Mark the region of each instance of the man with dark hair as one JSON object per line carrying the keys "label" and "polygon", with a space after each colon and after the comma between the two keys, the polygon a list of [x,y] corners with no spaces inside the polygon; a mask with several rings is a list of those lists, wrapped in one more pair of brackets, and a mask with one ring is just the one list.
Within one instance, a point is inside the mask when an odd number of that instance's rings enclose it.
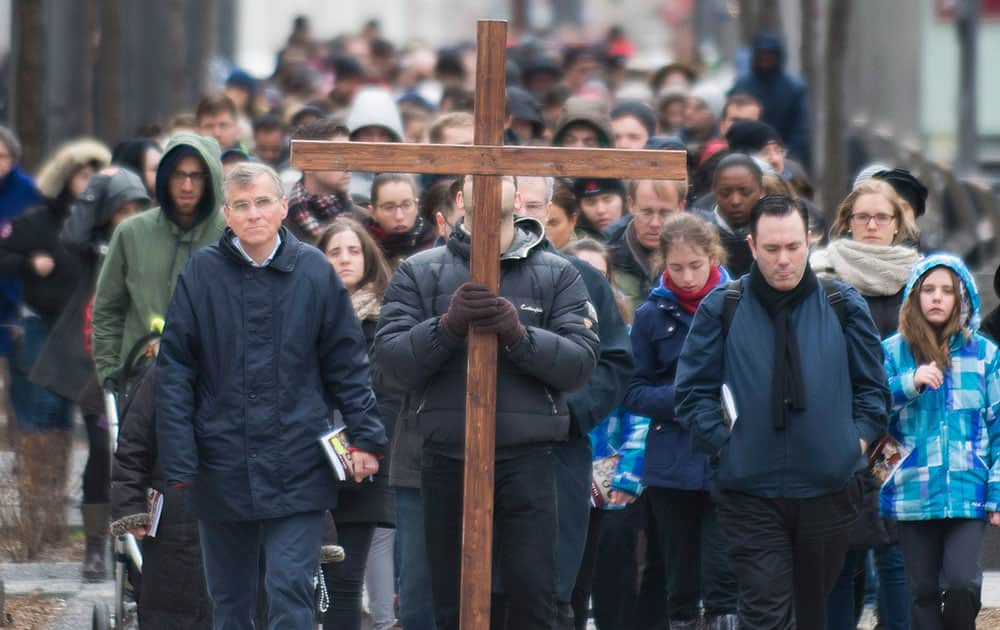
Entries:
{"label": "man with dark hair", "polygon": [[235,104],[224,94],[207,95],[199,102],[195,114],[198,131],[203,135],[212,137],[218,142],[220,150],[236,147],[246,151],[245,147],[241,146],[239,135],[238,114]]}
{"label": "man with dark hair", "polygon": [[734,93],[728,97],[724,106],[720,123],[719,128],[720,135],[725,136],[730,128],[736,121],[747,120],[755,121],[760,120],[762,113],[762,106],[759,100],[755,97],[746,93]]}
{"label": "man with dark hair", "polygon": [[819,280],[808,265],[808,217],[803,205],[783,195],[768,195],[757,202],[751,211],[749,243],[755,260],[748,275],[709,294],[698,309],[679,359],[675,384],[676,416],[692,432],[692,446],[712,459],[720,525],[728,542],[730,564],[739,581],[740,626],[757,630],[826,627],[826,600],[842,567],[861,492],[856,473],[866,466],[865,452],[886,431],[888,394],[879,336],[861,294],[843,282]]}
{"label": "man with dark hair", "polygon": [[[362,208],[353,203],[349,190],[352,173],[345,171],[304,171],[292,187],[288,196],[289,210],[284,224],[298,239],[311,244],[315,243],[323,229],[338,216],[345,215],[364,223],[369,214]],[[348,141],[348,130],[343,121],[333,118],[323,118],[303,125],[295,130],[292,137],[297,140]]]}
{"label": "man with dark hair", "polygon": [[265,114],[253,122],[253,138],[254,144],[253,153],[260,161],[269,165],[276,169],[280,169],[281,165],[287,160],[288,146],[288,141],[286,137],[286,130],[281,118],[273,114]]}
{"label": "man with dark hair", "polygon": [[433,595],[439,630],[458,628],[460,557],[467,356],[466,339],[469,329],[498,336],[495,492],[494,511],[496,560],[511,628],[550,628],[555,624],[557,592],[556,547],[558,527],[553,444],[568,439],[570,427],[567,393],[588,382],[597,360],[596,315],[580,275],[567,260],[544,250],[543,226],[534,218],[514,218],[516,187],[512,177],[503,178],[500,233],[500,294],[469,280],[470,218],[475,212],[472,177],[462,177],[456,202],[468,215],[453,229],[446,246],[418,253],[402,262],[386,292],[375,343],[375,362],[384,380],[410,396],[410,411],[401,414],[401,421],[409,412],[424,440],[421,480]]}

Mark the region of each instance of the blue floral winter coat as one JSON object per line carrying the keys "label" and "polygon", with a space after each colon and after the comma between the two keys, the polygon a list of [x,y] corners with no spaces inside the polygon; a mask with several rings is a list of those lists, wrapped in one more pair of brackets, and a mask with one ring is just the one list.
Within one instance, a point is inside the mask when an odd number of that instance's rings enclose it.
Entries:
{"label": "blue floral winter coat", "polygon": [[973,278],[962,260],[950,255],[932,255],[914,267],[904,293],[904,305],[920,277],[935,267],[944,266],[957,273],[964,286],[961,298],[965,301],[967,334],[957,333],[951,340],[951,365],[944,373],[944,384],[937,390],[915,388],[914,377],[918,365],[907,342],[898,333],[883,342],[885,367],[892,396],[891,433],[910,451],[882,487],[880,505],[883,514],[900,520],[921,520],[947,518],[985,519],[988,512],[1000,510],[1000,426],[996,421],[1000,405],[1000,359],[995,344],[978,333],[980,302]]}

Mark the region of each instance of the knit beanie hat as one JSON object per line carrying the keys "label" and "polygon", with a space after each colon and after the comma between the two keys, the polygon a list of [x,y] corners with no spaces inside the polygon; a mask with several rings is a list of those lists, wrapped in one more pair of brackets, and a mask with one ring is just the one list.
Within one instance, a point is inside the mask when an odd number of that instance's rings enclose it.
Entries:
{"label": "knit beanie hat", "polygon": [[872,178],[881,180],[890,184],[898,195],[906,200],[914,210],[917,217],[923,216],[926,211],[926,202],[928,195],[928,188],[907,170],[897,168],[895,169],[879,171],[872,175]]}
{"label": "knit beanie hat", "polygon": [[656,124],[656,117],[654,111],[646,104],[638,100],[621,100],[612,109],[610,113],[610,117],[613,121],[626,116],[631,116],[637,119],[646,129],[650,137],[655,134]]}
{"label": "knit beanie hat", "polygon": [[725,96],[722,90],[715,85],[703,81],[693,86],[688,97],[702,101],[717,120],[721,119],[725,103]]}
{"label": "knit beanie hat", "polygon": [[771,126],[764,122],[752,120],[739,120],[734,122],[726,134],[726,139],[730,149],[735,152],[751,153],[761,151],[770,143],[783,144],[779,133]]}
{"label": "knit beanie hat", "polygon": [[624,199],[626,195],[624,183],[621,179],[578,178],[573,181],[573,192],[578,200],[608,193],[617,194]]}

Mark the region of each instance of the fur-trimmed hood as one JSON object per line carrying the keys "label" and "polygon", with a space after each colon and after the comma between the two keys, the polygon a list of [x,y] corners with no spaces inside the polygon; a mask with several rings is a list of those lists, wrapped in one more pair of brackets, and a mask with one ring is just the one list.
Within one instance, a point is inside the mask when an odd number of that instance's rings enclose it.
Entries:
{"label": "fur-trimmed hood", "polygon": [[80,138],[61,145],[52,156],[43,164],[38,173],[36,182],[38,190],[47,198],[54,199],[58,197],[69,181],[80,167],[89,164],[94,166],[98,170],[108,165],[111,160],[111,152],[109,148],[98,140],[91,138]]}

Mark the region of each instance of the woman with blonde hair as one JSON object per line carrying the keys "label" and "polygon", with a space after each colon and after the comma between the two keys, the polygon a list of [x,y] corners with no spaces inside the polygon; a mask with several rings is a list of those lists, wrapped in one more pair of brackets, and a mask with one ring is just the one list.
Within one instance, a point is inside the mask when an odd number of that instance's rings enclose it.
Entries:
{"label": "woman with blonde hair", "polygon": [[[830,241],[826,248],[813,253],[810,262],[817,275],[839,279],[857,289],[863,296],[882,339],[896,333],[904,289],[912,268],[920,260],[920,253],[909,243],[916,242],[917,231],[912,219],[904,212],[897,194],[888,183],[870,179],[859,184],[841,203],[829,232]],[[841,574],[830,597],[828,608],[828,629],[835,630],[855,628],[863,605],[856,596],[855,583],[863,580],[865,562],[869,549],[874,549],[879,578],[878,614],[881,625],[887,630],[906,630],[906,583],[894,524],[880,518],[877,511],[878,480],[867,472],[863,477],[865,492],[859,518],[852,531],[850,548]]]}

